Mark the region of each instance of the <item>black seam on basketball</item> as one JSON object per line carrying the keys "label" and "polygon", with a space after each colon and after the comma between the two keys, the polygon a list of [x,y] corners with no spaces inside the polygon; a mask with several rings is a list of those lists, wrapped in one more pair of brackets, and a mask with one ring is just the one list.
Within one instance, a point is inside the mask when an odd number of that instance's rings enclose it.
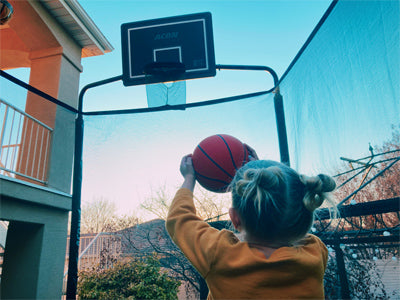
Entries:
{"label": "black seam on basketball", "polygon": [[198,145],[197,147],[202,151],[204,155],[206,155],[207,158],[212,162],[223,172],[231,178],[233,178],[232,175],[231,175],[226,171],[216,162]]}
{"label": "black seam on basketball", "polygon": [[242,166],[245,164],[248,158],[248,154],[246,146],[243,144],[244,153],[244,157],[242,162]]}
{"label": "black seam on basketball", "polygon": [[226,182],[222,180],[211,178],[203,175],[197,172],[195,172],[196,176],[202,177],[202,178],[213,181],[225,184],[225,185],[229,185],[229,182]]}
{"label": "black seam on basketball", "polygon": [[238,169],[234,161],[232,153],[230,148],[228,144],[225,140],[221,135],[216,135],[221,138],[225,144],[229,152],[233,166],[234,166],[235,170],[239,170]]}

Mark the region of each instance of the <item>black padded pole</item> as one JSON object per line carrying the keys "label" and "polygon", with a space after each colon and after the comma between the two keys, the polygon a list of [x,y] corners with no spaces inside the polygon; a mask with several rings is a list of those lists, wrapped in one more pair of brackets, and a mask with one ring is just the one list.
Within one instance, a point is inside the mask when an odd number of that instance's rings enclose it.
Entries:
{"label": "black padded pole", "polygon": [[274,102],[275,113],[277,129],[279,145],[280,157],[281,162],[289,166],[290,166],[290,162],[288,146],[287,135],[285,120],[283,102],[283,98],[280,93],[279,86],[279,79],[276,73],[272,68],[265,66],[259,66],[237,65],[216,65],[216,68],[220,70],[222,69],[229,70],[241,70],[264,71],[270,73],[273,78],[274,82],[274,87],[270,91],[275,91]]}
{"label": "black padded pole", "polygon": [[75,146],[74,161],[73,184],[72,207],[71,221],[70,240],[69,252],[68,273],[66,299],[76,299],[78,266],[79,253],[80,233],[81,202],[82,174],[82,160],[83,144],[84,126],[82,114],[79,114],[75,122]]}
{"label": "black padded pole", "polygon": [[285,120],[283,102],[283,98],[281,94],[280,95],[279,87],[278,87],[275,94],[274,98],[274,102],[276,121],[277,130],[279,143],[280,156],[281,162],[289,166],[290,166],[289,150],[288,149],[287,134]]}
{"label": "black padded pole", "polygon": [[344,256],[339,244],[337,242],[335,245],[334,243],[334,248],[336,255],[337,271],[339,275],[341,299],[350,299],[350,294],[348,282],[347,273],[345,267]]}
{"label": "black padded pole", "polygon": [[70,242],[67,287],[66,295],[67,299],[76,299],[76,295],[78,278],[78,267],[79,255],[80,233],[81,207],[82,174],[83,141],[84,135],[84,125],[82,109],[83,109],[83,97],[86,91],[90,88],[112,82],[117,81],[122,79],[122,76],[118,76],[89,84],[83,87],[79,95],[78,104],[78,113],[75,125],[75,146],[74,159],[73,182],[72,204],[71,219]]}

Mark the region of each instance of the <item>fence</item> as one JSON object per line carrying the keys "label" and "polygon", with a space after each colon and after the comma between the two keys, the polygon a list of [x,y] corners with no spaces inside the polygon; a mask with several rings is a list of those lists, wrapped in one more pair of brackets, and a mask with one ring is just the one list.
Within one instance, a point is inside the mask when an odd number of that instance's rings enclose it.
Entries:
{"label": "fence", "polygon": [[[80,239],[78,265],[79,271],[91,270],[99,266],[102,267],[110,267],[114,262],[113,258],[118,256],[121,251],[121,239],[119,235],[115,233],[108,233],[104,232],[102,233],[82,235]],[[65,263],[65,269],[63,283],[63,294],[65,296],[67,284],[69,243],[70,238],[68,236],[67,249],[67,255]]]}
{"label": "fence", "polygon": [[2,221],[0,221],[0,281],[1,279],[2,270],[4,257],[4,252],[6,237],[8,226],[8,222]]}
{"label": "fence", "polygon": [[47,179],[47,168],[49,157],[53,129],[41,122],[30,116],[21,110],[1,99],[0,100],[0,121],[1,125],[0,138],[0,174],[11,177],[32,180],[46,185]]}

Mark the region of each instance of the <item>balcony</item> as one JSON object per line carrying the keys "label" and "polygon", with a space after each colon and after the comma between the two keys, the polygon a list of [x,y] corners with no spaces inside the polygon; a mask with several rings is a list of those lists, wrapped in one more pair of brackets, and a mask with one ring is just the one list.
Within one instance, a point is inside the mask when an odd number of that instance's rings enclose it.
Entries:
{"label": "balcony", "polygon": [[51,142],[53,129],[22,111],[4,100],[0,99],[0,122],[1,126],[0,133],[0,174],[10,177],[42,185],[47,185],[47,173]]}

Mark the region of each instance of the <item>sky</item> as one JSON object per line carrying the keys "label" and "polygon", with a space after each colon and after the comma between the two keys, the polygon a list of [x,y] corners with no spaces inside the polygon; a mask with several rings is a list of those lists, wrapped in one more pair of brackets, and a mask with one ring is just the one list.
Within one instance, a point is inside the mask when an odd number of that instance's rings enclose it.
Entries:
{"label": "sky", "polygon": [[[251,145],[257,150],[260,158],[280,160],[274,125],[273,107],[270,96],[262,96],[249,103],[238,102],[227,105],[212,106],[182,111],[115,116],[85,118],[82,203],[89,203],[100,196],[115,203],[120,214],[138,213],[140,205],[162,186],[172,195],[182,181],[179,171],[179,164],[182,156],[193,151],[196,145],[209,135],[220,133],[230,134]],[[82,59],[83,71],[80,80],[80,89],[87,84],[122,74],[120,26],[124,23],[201,12],[211,12],[212,16],[216,63],[234,65],[258,65],[272,67],[280,78],[319,21],[331,2],[327,0],[290,1],[286,0],[229,1],[225,0],[204,1],[134,0],[115,1],[95,0],[79,0],[81,5],[114,48],[113,52],[103,55]],[[273,87],[271,77],[264,72],[236,71],[218,71],[215,78],[191,80],[186,82],[186,102],[196,102],[269,89]],[[84,111],[146,107],[146,86],[124,87],[120,81],[88,91],[84,98]],[[11,74],[27,82],[29,76],[26,70],[12,70]],[[243,108],[248,114],[244,117]]]}

